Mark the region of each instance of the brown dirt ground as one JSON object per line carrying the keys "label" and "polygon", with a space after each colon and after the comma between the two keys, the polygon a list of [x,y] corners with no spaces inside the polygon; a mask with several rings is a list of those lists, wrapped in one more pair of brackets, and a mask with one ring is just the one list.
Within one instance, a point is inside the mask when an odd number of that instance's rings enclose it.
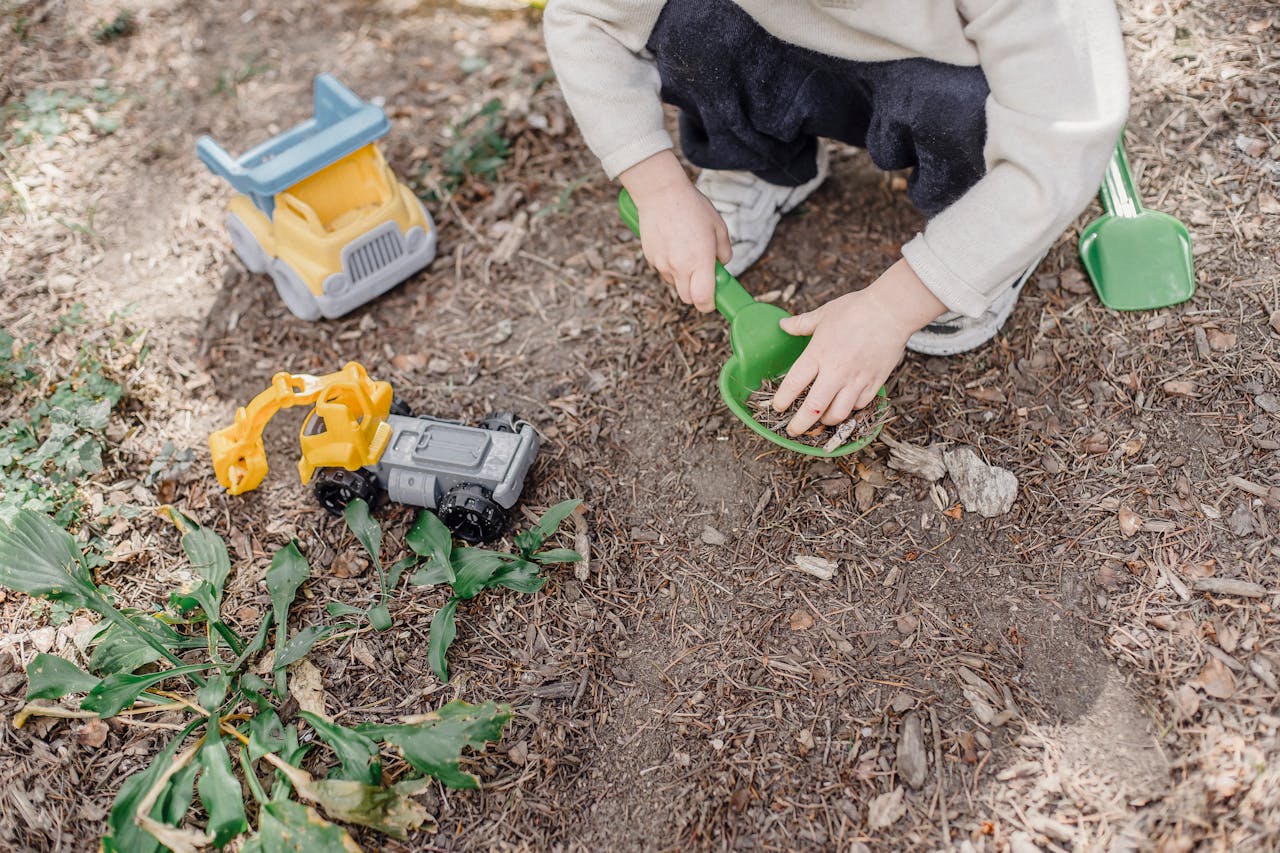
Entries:
{"label": "brown dirt ground", "polygon": [[[1122,4],[1135,82],[1129,148],[1150,203],[1193,226],[1200,292],[1190,305],[1136,316],[1108,312],[1082,287],[1069,234],[1051,254],[1002,335],[979,352],[950,360],[907,357],[890,386],[898,441],[971,445],[1021,480],[1014,511],[999,519],[944,515],[956,493],[889,470],[884,444],[837,464],[788,457],[756,439],[720,410],[712,382],[727,345],[722,323],[683,310],[658,284],[612,211],[613,191],[572,129],[542,52],[535,15],[393,0],[270,4],[136,1],[137,33],[105,45],[90,37],[115,4],[55,0],[4,4],[0,94],[11,103],[38,86],[85,94],[102,83],[126,95],[115,134],[97,135],[81,116],[52,144],[7,149],[0,209],[1,321],[22,340],[43,341],[52,315],[79,300],[104,327],[146,332],[151,357],[129,369],[108,472],[84,487],[91,496],[153,507],[165,495],[228,536],[239,564],[228,592],[235,608],[267,606],[260,581],[270,553],[296,535],[316,569],[308,618],[328,599],[368,600],[371,581],[327,576],[333,557],[357,547],[292,479],[293,419],[268,434],[275,473],[254,495],[228,498],[202,464],[149,488],[139,480],[166,440],[195,449],[277,370],[327,372],[356,357],[421,411],[476,418],[489,408],[516,408],[547,436],[526,507],[581,496],[590,509],[591,569],[583,583],[565,571],[538,597],[485,597],[464,608],[448,686],[432,677],[422,649],[438,593],[404,590],[393,607],[396,629],[332,644],[316,654],[332,709],[347,721],[414,713],[454,697],[511,701],[517,714],[503,743],[472,762],[485,790],[432,797],[441,830],[400,844],[361,834],[370,849],[651,849],[874,850],[1268,850],[1280,846],[1277,726],[1280,419],[1266,409],[1280,388],[1280,257],[1280,146],[1277,142],[1280,18],[1273,3],[1130,0]],[[514,153],[493,184],[473,183],[435,209],[443,252],[427,272],[344,320],[311,325],[291,319],[265,279],[246,274],[230,252],[219,220],[230,191],[193,157],[200,132],[239,148],[306,116],[311,75],[329,68],[361,94],[384,96],[395,125],[384,150],[401,175],[416,176],[445,149],[449,125],[491,97],[502,98]],[[839,154],[831,182],[782,227],[774,249],[744,283],[798,311],[871,280],[920,224],[895,183],[850,150]],[[102,749],[82,745],[65,723],[18,730],[0,724],[0,841],[7,849],[78,850],[92,846],[118,782],[161,745],[160,732],[117,726]],[[179,563],[173,533],[145,515],[113,531],[128,544],[102,576],[136,605],[161,601]],[[15,671],[44,619],[14,595],[0,602],[0,715],[19,708],[25,680]],[[922,721],[929,774],[918,791],[899,778],[895,752],[908,714]],[[1259,600],[1196,592],[1207,573],[1262,583]],[[819,555],[840,563],[830,582],[794,570],[795,555]],[[530,232],[506,263],[494,250],[525,215]],[[1208,696],[1198,675],[1216,659],[1232,677]],[[381,517],[396,541],[412,514],[392,508]],[[885,827],[876,816],[896,791],[905,811]],[[1131,537],[1118,528],[1121,507],[1146,521]],[[465,75],[458,62],[472,54],[488,64]],[[727,542],[704,543],[708,525]]]}

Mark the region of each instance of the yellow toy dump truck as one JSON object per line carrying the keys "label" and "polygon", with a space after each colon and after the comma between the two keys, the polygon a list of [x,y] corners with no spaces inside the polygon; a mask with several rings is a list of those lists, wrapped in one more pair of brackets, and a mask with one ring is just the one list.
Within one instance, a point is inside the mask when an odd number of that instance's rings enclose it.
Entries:
{"label": "yellow toy dump truck", "polygon": [[362,364],[350,362],[341,371],[323,376],[276,373],[270,387],[236,412],[234,424],[210,435],[210,449],[217,479],[233,496],[255,489],[269,471],[261,433],[273,415],[284,407],[311,405],[301,427],[298,471],[303,484],[313,480],[318,502],[333,514],[341,514],[348,503],[359,498],[371,503],[383,491],[394,501],[432,509],[457,537],[472,543],[498,539],[508,523],[508,512],[518,500],[540,445],[535,428],[508,412],[488,414],[476,427],[438,418],[412,415],[402,401],[394,400],[390,383],[371,380]]}
{"label": "yellow toy dump truck", "polygon": [[269,273],[288,309],[302,319],[336,318],[375,298],[428,265],[436,252],[436,231],[430,215],[410,189],[398,180],[375,143],[391,126],[382,108],[361,99],[328,73],[314,78],[314,117],[235,158],[208,136],[199,138],[196,151],[203,162],[242,194],[231,200],[226,221],[235,252],[252,273]]}

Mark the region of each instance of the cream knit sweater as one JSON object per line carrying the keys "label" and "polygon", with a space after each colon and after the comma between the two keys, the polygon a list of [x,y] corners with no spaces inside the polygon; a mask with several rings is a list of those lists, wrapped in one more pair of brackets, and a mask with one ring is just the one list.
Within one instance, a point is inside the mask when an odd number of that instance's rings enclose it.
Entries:
{"label": "cream knit sweater", "polygon": [[[859,61],[887,61],[919,56],[961,66],[982,66],[991,91],[987,104],[986,176],[903,247],[903,255],[920,278],[949,309],[975,317],[1062,233],[1095,194],[1128,110],[1128,77],[1114,0],[737,0],[738,5],[778,39],[830,55]],[[664,3],[659,0],[549,0],[544,19],[545,41],[559,82],[584,138],[611,178],[673,144],[664,126],[657,70],[644,48]]]}

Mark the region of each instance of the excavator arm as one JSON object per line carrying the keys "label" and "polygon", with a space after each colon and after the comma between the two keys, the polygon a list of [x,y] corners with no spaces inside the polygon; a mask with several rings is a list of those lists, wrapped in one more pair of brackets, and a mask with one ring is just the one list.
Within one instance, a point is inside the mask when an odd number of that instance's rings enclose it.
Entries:
{"label": "excavator arm", "polygon": [[316,467],[343,467],[351,470],[376,463],[388,444],[392,432],[387,420],[392,400],[391,384],[371,380],[363,366],[351,361],[340,371],[322,376],[279,372],[273,377],[271,386],[255,397],[248,405],[237,409],[233,424],[210,435],[210,447],[214,469],[220,484],[235,496],[258,487],[269,471],[262,436],[265,426],[280,409],[303,405],[316,407],[304,423],[300,437],[302,453],[298,466],[300,477],[306,484]]}

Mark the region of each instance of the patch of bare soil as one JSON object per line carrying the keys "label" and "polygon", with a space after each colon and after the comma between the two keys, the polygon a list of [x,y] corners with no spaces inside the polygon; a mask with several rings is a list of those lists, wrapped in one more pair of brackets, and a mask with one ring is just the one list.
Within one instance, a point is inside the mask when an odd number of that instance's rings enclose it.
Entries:
{"label": "patch of bare soil", "polygon": [[[151,353],[131,376],[108,470],[85,491],[147,508],[169,499],[227,535],[238,566],[227,596],[247,625],[269,606],[260,580],[271,552],[296,536],[316,569],[303,619],[322,619],[325,600],[371,601],[369,577],[337,578],[328,567],[356,546],[295,481],[296,421],[283,418],[267,435],[273,473],[255,494],[228,498],[204,466],[205,437],[281,370],[327,372],[357,358],[421,412],[477,419],[491,409],[516,409],[547,439],[525,506],[581,496],[590,510],[591,569],[583,582],[566,572],[535,597],[480,598],[463,608],[447,686],[426,666],[426,631],[440,593],[404,590],[393,605],[394,630],[351,638],[313,655],[341,721],[387,720],[456,698],[510,701],[517,713],[503,743],[470,763],[486,784],[480,793],[436,792],[440,831],[401,843],[362,834],[368,849],[785,850],[1267,850],[1279,845],[1276,612],[1280,612],[1280,317],[1280,150],[1275,137],[1279,17],[1272,3],[1122,3],[1135,84],[1129,146],[1149,203],[1192,225],[1201,291],[1190,305],[1133,316],[1103,310],[1081,277],[1069,234],[1048,257],[1003,334],[978,352],[948,360],[908,357],[889,386],[895,440],[972,446],[1021,481],[1012,513],[989,521],[963,511],[948,480],[936,488],[890,469],[883,443],[839,462],[800,459],[755,437],[722,409],[713,382],[728,348],[723,322],[679,307],[657,282],[613,210],[614,192],[576,135],[550,75],[533,12],[482,15],[464,4],[136,3],[137,33],[99,45],[91,29],[115,8],[72,1],[17,3],[0,42],[0,92],[11,106],[37,87],[120,92],[120,129],[105,135],[78,113],[52,142],[5,147],[0,217],[1,323],[37,341],[55,314],[79,300],[99,323],[126,309]],[[384,96],[394,126],[384,148],[395,170],[429,192],[456,122],[498,97],[512,153],[494,180],[469,180],[446,202],[431,202],[442,253],[425,273],[341,321],[309,324],[291,318],[264,278],[243,272],[220,225],[229,190],[195,160],[194,139],[204,131],[236,150],[307,116],[311,75],[331,69],[363,96]],[[772,250],[743,284],[797,312],[872,280],[920,225],[896,176],[880,176],[858,151],[838,151],[831,181],[782,226]],[[119,779],[147,761],[160,741],[143,726],[113,727],[100,744],[60,722],[19,730],[0,725],[0,844],[13,850],[92,848]],[[111,534],[132,543],[102,576],[138,607],[161,599],[177,564],[175,535],[143,515]],[[11,718],[26,687],[16,662],[31,657],[48,619],[12,595],[0,601],[0,717]],[[147,486],[142,478],[167,441],[195,452],[197,465]],[[413,514],[389,507],[381,515],[394,551]],[[837,567],[829,580],[797,569],[797,557],[821,557]],[[1223,593],[1222,579],[1258,584],[1260,598]]]}

